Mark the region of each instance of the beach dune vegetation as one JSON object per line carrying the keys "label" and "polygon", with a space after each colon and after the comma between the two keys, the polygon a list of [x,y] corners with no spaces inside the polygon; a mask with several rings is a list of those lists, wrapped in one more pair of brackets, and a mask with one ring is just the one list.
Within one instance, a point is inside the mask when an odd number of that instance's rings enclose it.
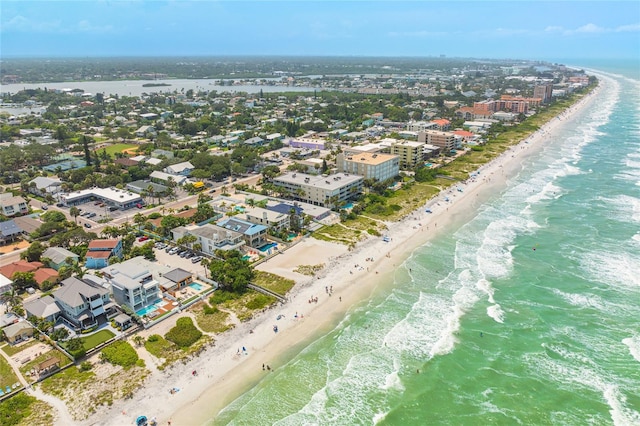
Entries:
{"label": "beach dune vegetation", "polygon": [[139,360],[137,353],[133,347],[127,341],[117,341],[102,349],[100,357],[103,360],[115,365],[118,365],[127,368],[131,367],[137,364]]}
{"label": "beach dune vegetation", "polygon": [[199,340],[202,336],[202,332],[195,327],[191,318],[189,317],[178,318],[175,326],[165,335],[166,339],[176,344],[179,348],[185,349],[189,347]]}

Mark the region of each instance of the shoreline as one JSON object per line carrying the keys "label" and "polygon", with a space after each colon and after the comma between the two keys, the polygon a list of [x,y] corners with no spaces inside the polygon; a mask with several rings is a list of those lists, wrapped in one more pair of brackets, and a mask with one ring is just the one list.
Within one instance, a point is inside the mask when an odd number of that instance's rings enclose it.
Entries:
{"label": "shoreline", "polygon": [[[371,237],[357,244],[355,250],[347,252],[344,246],[311,239],[306,240],[295,247],[300,251],[312,243],[322,250],[342,253],[329,257],[319,277],[299,279],[289,295],[290,302],[273,308],[225,333],[199,357],[185,364],[174,365],[166,370],[152,372],[142,388],[135,393],[132,399],[116,401],[112,407],[99,409],[88,419],[78,423],[117,425],[130,422],[141,414],[158,419],[158,424],[198,425],[208,423],[228,404],[258,383],[264,374],[262,367],[263,362],[276,369],[290,361],[301,349],[333,329],[350,310],[368,301],[373,294],[392,277],[412,253],[442,232],[449,232],[465,223],[477,213],[477,208],[506,187],[510,179],[521,171],[524,160],[544,149],[554,130],[572,120],[574,114],[590,104],[601,90],[599,86],[556,117],[551,119],[532,135],[509,148],[499,156],[479,168],[480,174],[464,182],[444,190],[400,221],[387,223],[390,242],[385,242],[379,237]],[[269,271],[280,267],[269,262],[259,268]],[[176,386],[182,390],[173,396],[167,390]],[[246,355],[236,355],[241,347],[247,347]],[[288,251],[281,258],[292,257],[296,254]],[[324,288],[333,286],[333,292],[330,296]],[[271,328],[277,323],[279,331],[275,334]],[[195,378],[189,373],[195,369],[199,371]],[[318,303],[308,303],[314,297],[318,297]],[[306,264],[299,257],[295,261],[299,264]],[[276,320],[277,315],[285,315],[284,319]],[[432,213],[425,213],[426,208],[432,209]],[[457,185],[462,188],[462,193],[456,190]]]}

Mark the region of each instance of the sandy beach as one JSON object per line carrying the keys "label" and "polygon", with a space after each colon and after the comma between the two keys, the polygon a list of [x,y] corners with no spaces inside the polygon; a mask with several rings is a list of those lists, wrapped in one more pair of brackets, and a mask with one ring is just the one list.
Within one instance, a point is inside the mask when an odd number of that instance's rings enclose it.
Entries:
{"label": "sandy beach", "polygon": [[[139,414],[154,417],[163,425],[202,425],[215,417],[216,413],[253,386],[269,371],[263,369],[263,363],[275,371],[312,341],[333,329],[350,309],[367,300],[382,283],[386,283],[411,253],[441,232],[449,232],[474,216],[479,205],[505,188],[507,181],[521,170],[523,160],[544,148],[546,141],[553,137],[555,129],[571,120],[573,114],[591,102],[597,96],[598,88],[559,116],[553,119],[532,135],[478,170],[478,174],[440,194],[400,221],[387,223],[388,242],[379,237],[371,237],[359,243],[351,252],[345,246],[309,238],[286,252],[260,265],[258,269],[295,279],[296,285],[288,296],[288,303],[277,306],[218,337],[214,346],[209,348],[199,357],[186,364],[179,363],[164,371],[154,370],[141,389],[129,400],[115,401],[113,406],[100,408],[82,425],[131,425]],[[317,277],[311,277],[292,272],[298,265],[316,265],[321,263],[326,265]],[[57,424],[67,424],[64,415],[58,417]],[[168,391],[173,387],[180,388],[179,392],[172,394]],[[194,370],[199,371],[196,377],[190,373]]]}

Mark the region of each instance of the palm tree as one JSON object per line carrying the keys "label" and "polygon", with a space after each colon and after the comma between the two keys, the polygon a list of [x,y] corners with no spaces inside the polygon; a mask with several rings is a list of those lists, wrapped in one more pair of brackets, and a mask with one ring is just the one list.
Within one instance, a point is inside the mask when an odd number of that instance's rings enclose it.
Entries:
{"label": "palm tree", "polygon": [[205,273],[205,277],[208,278],[208,276],[207,272],[211,263],[211,261],[207,258],[203,258],[201,262],[201,264],[204,268]]}
{"label": "palm tree", "polygon": [[80,210],[75,206],[72,206],[69,211],[69,213],[74,219],[77,226],[77,218],[80,214]]}

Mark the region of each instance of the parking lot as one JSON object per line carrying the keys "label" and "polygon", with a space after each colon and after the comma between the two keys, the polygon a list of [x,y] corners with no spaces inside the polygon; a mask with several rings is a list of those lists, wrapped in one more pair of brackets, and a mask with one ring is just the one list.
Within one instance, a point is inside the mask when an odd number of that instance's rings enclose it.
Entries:
{"label": "parking lot", "polygon": [[[192,263],[191,259],[183,258],[176,254],[171,255],[164,250],[166,249],[160,249],[154,248],[154,252],[157,260],[159,263],[172,268],[179,268],[203,276],[209,276],[207,270],[207,275],[205,275],[205,268],[200,262],[196,263]],[[141,245],[147,243],[147,241],[140,242],[137,238],[135,245]]]}

